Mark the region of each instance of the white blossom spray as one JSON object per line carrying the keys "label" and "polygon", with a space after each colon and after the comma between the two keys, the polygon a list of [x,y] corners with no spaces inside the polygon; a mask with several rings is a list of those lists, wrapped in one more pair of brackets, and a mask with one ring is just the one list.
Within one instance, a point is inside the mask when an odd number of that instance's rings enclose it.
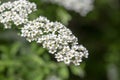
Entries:
{"label": "white blossom spray", "polygon": [[28,21],[28,14],[29,14],[36,10],[36,4],[25,0],[20,0],[12,2],[8,2],[1,4],[0,5],[0,23],[4,24],[5,28],[12,28],[11,25],[12,23],[17,26],[21,26],[21,36],[26,38],[29,42],[35,41],[37,43],[42,44],[43,48],[45,48],[50,52],[48,53],[54,54],[54,55],[58,62],[63,62],[68,65],[72,63],[72,64],[79,65],[80,65],[80,63],[84,57],[87,58],[88,56],[88,51],[83,45],[79,45],[78,43],[78,39],[72,34],[72,31],[67,28],[59,22],[53,22],[49,21],[46,17],[40,16],[34,20],[30,21],[29,19]]}

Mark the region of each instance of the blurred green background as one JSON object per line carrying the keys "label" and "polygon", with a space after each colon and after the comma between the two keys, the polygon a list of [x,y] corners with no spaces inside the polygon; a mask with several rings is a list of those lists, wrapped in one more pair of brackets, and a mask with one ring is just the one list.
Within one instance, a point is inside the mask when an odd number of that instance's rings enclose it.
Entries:
{"label": "blurred green background", "polygon": [[[32,20],[40,15],[45,16],[52,21],[60,21],[70,29],[71,29],[75,36],[79,38],[79,42],[83,44],[89,51],[89,58],[84,60],[85,61],[80,64],[82,65],[75,67],[77,66],[72,65],[68,66],[63,63],[59,63],[54,59],[54,55],[49,54],[46,49],[43,49],[40,45],[35,43],[35,42],[30,43],[25,40],[25,39],[20,37],[17,32],[19,31],[15,29],[11,30],[7,30],[3,29],[3,25],[1,23],[0,26],[0,80],[120,80],[120,1],[118,0],[96,0],[94,4],[94,9],[87,16],[83,17],[73,11],[69,11],[67,10],[63,7],[53,4],[41,2],[41,0],[31,0],[29,1],[34,2],[38,5],[38,10],[32,14],[30,15],[29,15]],[[8,0],[1,0],[4,1],[10,1]]]}

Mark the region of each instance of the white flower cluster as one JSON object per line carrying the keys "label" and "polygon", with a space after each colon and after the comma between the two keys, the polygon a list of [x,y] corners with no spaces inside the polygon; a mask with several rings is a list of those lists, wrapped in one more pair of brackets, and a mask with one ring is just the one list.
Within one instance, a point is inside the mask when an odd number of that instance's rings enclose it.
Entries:
{"label": "white flower cluster", "polygon": [[72,63],[76,65],[80,65],[80,62],[82,62],[82,58],[84,57],[87,58],[88,56],[88,52],[85,47],[81,46],[83,45],[78,45],[78,41],[76,37],[74,36],[70,30],[60,23],[58,22],[51,22],[46,18],[41,16],[35,20],[31,21],[30,21],[25,25],[24,26],[21,30],[21,36],[26,37],[26,38],[29,42],[33,41],[37,41],[35,42],[42,44],[44,48],[47,48],[50,53],[55,54],[55,58],[56,58],[58,62],[62,61],[66,64],[68,64]]}
{"label": "white flower cluster", "polygon": [[36,10],[36,4],[34,3],[30,3],[29,1],[23,0],[16,0],[18,1],[11,2],[7,2],[0,5],[0,23],[3,23],[6,29],[7,28],[11,28],[11,22],[13,22],[16,26],[17,24],[17,26],[27,22],[28,20],[28,14],[29,14]]}
{"label": "white flower cluster", "polygon": [[12,23],[14,23],[17,27],[18,25],[23,26],[21,29],[21,36],[26,38],[29,42],[33,41],[37,41],[35,42],[42,44],[43,47],[47,49],[48,49],[49,53],[54,54],[58,62],[59,62],[63,61],[65,64],[69,64],[72,63],[76,65],[80,65],[80,62],[82,62],[82,58],[87,58],[88,56],[88,52],[86,48],[81,45],[78,45],[78,39],[74,36],[70,30],[60,23],[58,22],[51,22],[46,18],[41,16],[38,18],[32,21],[29,21],[28,18],[28,14],[29,14],[36,10],[36,4],[30,2],[25,0],[19,0],[17,1],[4,3],[0,5],[0,23],[3,23],[5,26],[5,28],[10,28]]}
{"label": "white flower cluster", "polygon": [[94,0],[43,0],[43,1],[59,4],[57,5],[64,6],[66,9],[71,10],[72,10],[78,13],[83,16],[87,15],[87,13],[91,11],[93,8],[93,4]]}

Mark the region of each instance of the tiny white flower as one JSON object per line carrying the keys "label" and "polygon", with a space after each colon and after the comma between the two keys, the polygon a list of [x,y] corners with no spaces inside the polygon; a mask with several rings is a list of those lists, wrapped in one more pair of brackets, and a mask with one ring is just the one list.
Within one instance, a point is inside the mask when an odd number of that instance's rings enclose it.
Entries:
{"label": "tiny white flower", "polygon": [[73,63],[74,64],[77,66],[81,65],[80,64],[77,60],[74,60]]}

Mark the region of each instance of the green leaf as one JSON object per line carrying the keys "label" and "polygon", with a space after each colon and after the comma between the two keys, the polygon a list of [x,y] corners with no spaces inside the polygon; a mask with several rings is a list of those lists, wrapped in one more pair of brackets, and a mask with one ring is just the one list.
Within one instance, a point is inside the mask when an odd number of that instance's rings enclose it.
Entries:
{"label": "green leaf", "polygon": [[8,53],[9,51],[7,46],[1,45],[0,47],[0,51],[4,53]]}
{"label": "green leaf", "polygon": [[63,24],[68,25],[68,23],[71,19],[71,15],[65,10],[61,8],[58,8],[57,10],[57,14],[58,20],[60,20]]}
{"label": "green leaf", "polygon": [[71,66],[70,68],[73,74],[81,77],[84,77],[85,73],[83,69],[82,70],[81,66],[79,67],[75,66]]}
{"label": "green leaf", "polygon": [[59,76],[64,79],[67,79],[69,76],[69,72],[67,67],[61,67],[58,71]]}
{"label": "green leaf", "polygon": [[14,55],[17,54],[18,50],[19,51],[21,44],[20,42],[18,42],[14,43],[11,47],[10,54]]}
{"label": "green leaf", "polygon": [[30,59],[31,59],[36,63],[42,66],[43,65],[45,65],[45,61],[44,63],[43,59],[36,55],[32,54],[31,56],[30,54]]}

